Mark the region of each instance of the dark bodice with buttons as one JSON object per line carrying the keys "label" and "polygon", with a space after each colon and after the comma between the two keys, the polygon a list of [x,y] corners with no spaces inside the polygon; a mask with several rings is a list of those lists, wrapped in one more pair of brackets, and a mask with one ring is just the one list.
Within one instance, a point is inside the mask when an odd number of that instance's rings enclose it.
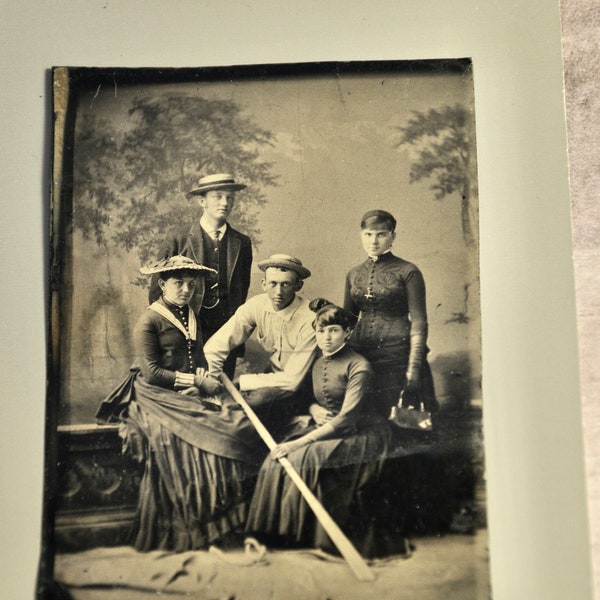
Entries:
{"label": "dark bodice with buttons", "polygon": [[[206,367],[201,332],[198,326],[196,340],[187,339],[177,327],[167,319],[151,309],[147,309],[139,320],[134,330],[134,342],[136,353],[136,366],[140,368],[144,377],[149,383],[171,389],[175,386],[175,372],[195,373],[197,367]],[[158,301],[165,305],[181,323],[185,329],[189,329],[189,306],[181,308],[165,303],[162,299]]]}
{"label": "dark bodice with buttons", "polygon": [[352,336],[365,345],[393,345],[404,342],[408,343],[408,337],[411,332],[411,322],[409,315],[413,318],[424,312],[424,292],[421,298],[411,298],[415,294],[419,295],[419,288],[423,288],[421,274],[415,266],[388,253],[380,257],[377,263],[370,259],[351,270],[347,277],[346,288],[345,307],[361,318]]}
{"label": "dark bodice with buttons", "polygon": [[331,423],[336,430],[342,432],[355,428],[359,415],[365,408],[364,403],[371,385],[373,373],[369,362],[362,356],[346,346],[331,356],[321,356],[315,361],[312,370],[313,393],[318,404],[325,408],[335,416]]}
{"label": "dark bodice with buttons", "polygon": [[371,357],[372,352],[379,350],[385,353],[386,349],[405,348],[410,352],[410,361],[417,369],[426,354],[427,322],[425,286],[421,272],[415,265],[388,253],[379,257],[377,261],[369,259],[349,272],[346,279],[345,308],[360,318],[353,332],[351,343],[359,352],[364,351],[366,356]]}

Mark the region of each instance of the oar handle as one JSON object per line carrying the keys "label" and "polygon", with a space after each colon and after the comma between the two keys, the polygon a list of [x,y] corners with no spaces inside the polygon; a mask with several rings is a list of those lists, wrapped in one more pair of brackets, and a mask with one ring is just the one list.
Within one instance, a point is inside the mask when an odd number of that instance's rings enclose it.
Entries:
{"label": "oar handle", "polygon": [[[286,457],[281,457],[278,461],[296,486],[307,503],[314,513],[317,519],[358,579],[362,581],[372,581],[376,578],[373,572],[312,491],[307,485]],[[262,439],[270,450],[276,446],[276,442],[250,406],[239,391],[233,384],[227,375],[221,374],[221,380],[227,390],[236,402],[240,405]]]}

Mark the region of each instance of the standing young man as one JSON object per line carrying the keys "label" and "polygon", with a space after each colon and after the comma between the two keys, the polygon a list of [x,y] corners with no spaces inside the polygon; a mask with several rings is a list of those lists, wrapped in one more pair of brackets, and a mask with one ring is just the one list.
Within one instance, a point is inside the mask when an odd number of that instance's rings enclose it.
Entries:
{"label": "standing young man", "polygon": [[[250,282],[252,258],[252,247],[250,238],[233,228],[227,221],[233,206],[236,192],[246,188],[245,184],[236,183],[231,174],[220,173],[202,177],[188,195],[197,198],[198,204],[202,211],[200,219],[173,240],[159,258],[164,258],[176,255],[185,255],[198,263],[216,270],[217,274],[200,280],[190,304],[197,315],[204,341],[208,340],[232,315],[246,299]],[[237,357],[243,355],[243,345],[231,352],[224,362],[223,371],[232,379]],[[149,299],[152,303],[159,292],[154,279],[151,284]]]}

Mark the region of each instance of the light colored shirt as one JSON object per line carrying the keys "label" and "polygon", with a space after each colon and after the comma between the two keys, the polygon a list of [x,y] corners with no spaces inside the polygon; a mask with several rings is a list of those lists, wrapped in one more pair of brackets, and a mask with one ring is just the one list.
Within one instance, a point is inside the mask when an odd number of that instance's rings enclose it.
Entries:
{"label": "light colored shirt", "polygon": [[214,231],[219,231],[219,239],[222,239],[227,229],[227,223],[225,223],[220,227],[216,229],[209,224],[206,218],[202,215],[200,219],[200,225],[205,232],[208,233],[211,238],[214,236]]}
{"label": "light colored shirt", "polygon": [[297,295],[290,305],[284,309],[275,311],[267,294],[260,294],[252,298],[238,308],[234,314],[205,344],[204,351],[209,367],[209,374],[216,376],[220,375],[225,360],[231,350],[241,345],[256,331],[257,340],[269,357],[272,373],[244,374],[239,377],[240,390],[246,391],[267,387],[275,387],[292,392],[298,388],[306,375],[316,355],[316,344],[315,333],[312,325],[315,315],[310,309],[306,300]]}

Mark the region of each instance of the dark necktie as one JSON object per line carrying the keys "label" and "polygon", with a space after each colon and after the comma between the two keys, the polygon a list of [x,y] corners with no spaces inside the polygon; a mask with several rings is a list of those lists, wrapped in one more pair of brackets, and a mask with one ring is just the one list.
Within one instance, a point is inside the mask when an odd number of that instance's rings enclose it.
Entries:
{"label": "dark necktie", "polygon": [[219,247],[220,237],[221,232],[218,230],[214,230],[212,236],[213,242],[214,240],[215,245],[214,249],[215,253],[219,251]]}

